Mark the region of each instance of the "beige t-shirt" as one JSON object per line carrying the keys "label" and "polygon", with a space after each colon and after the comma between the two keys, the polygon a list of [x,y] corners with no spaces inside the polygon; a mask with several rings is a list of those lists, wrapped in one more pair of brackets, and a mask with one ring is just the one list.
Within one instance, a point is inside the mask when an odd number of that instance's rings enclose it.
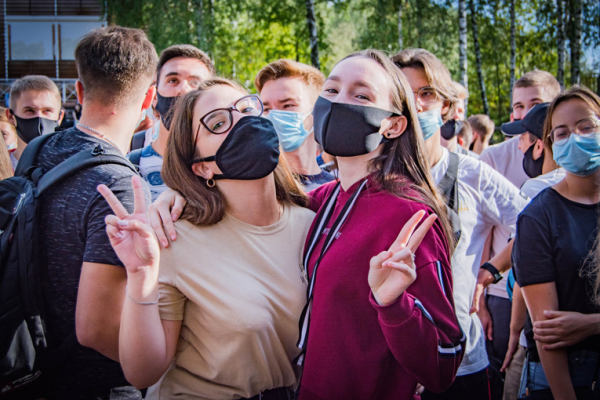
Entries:
{"label": "beige t-shirt", "polygon": [[186,221],[176,222],[177,240],[161,252],[160,271],[160,317],[164,320],[182,320],[182,327],[173,363],[161,381],[149,390],[147,399],[235,399],[253,396],[264,390],[295,385],[297,378],[290,362],[300,353],[297,347],[299,317],[306,302],[306,282],[301,268],[304,243],[315,214],[310,210],[295,206],[286,206],[280,221],[265,228],[249,225],[228,214],[217,225],[198,227]]}

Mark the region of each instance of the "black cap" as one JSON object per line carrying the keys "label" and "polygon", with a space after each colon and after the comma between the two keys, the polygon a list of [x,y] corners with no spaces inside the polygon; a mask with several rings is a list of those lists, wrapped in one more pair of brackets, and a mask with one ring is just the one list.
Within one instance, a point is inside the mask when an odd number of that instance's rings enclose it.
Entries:
{"label": "black cap", "polygon": [[528,132],[541,139],[543,138],[543,128],[546,117],[547,116],[550,103],[542,103],[536,105],[532,108],[530,110],[522,120],[502,124],[501,129],[502,133],[509,136],[519,135]]}

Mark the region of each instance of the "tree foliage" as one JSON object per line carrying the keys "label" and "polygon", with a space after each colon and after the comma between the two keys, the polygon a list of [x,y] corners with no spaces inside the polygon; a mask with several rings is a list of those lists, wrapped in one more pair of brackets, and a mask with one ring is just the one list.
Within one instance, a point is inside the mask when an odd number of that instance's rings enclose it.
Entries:
{"label": "tree foliage", "polygon": [[[306,0],[240,0],[233,2],[222,0],[106,0],[105,5],[108,22],[116,24],[144,29],[159,51],[173,44],[186,43],[195,45],[207,52],[215,61],[219,74],[236,79],[250,90],[254,90],[254,76],[267,63],[280,58],[288,58],[311,64],[311,59]],[[400,35],[404,47],[422,47],[434,53],[447,67],[455,80],[459,80],[459,51],[458,0],[313,0],[317,24],[319,60],[323,72],[328,73],[337,61],[354,51],[371,47],[393,54],[399,51]],[[490,115],[497,124],[508,120],[510,113],[510,0],[472,0],[477,19],[482,74],[486,89]],[[516,0],[516,54],[515,77],[537,68],[557,74],[558,64],[557,0]],[[565,53],[565,82],[571,82],[571,42],[576,34],[574,10],[581,6],[581,83],[596,90],[600,60],[598,48],[600,44],[600,5],[598,0],[562,0],[564,5]],[[470,14],[468,19],[468,60],[469,114],[484,112],[477,73]],[[400,24],[398,20],[398,7],[402,8]]]}

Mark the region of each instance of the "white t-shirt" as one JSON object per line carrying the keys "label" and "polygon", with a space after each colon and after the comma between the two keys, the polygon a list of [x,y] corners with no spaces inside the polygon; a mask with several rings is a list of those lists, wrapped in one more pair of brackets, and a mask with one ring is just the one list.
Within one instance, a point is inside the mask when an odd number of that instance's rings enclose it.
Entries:
{"label": "white t-shirt", "polygon": [[548,187],[552,186],[563,180],[566,176],[566,172],[563,168],[559,168],[543,175],[527,180],[523,185],[521,189],[522,192],[532,199],[537,196],[540,192]]}
{"label": "white t-shirt", "polygon": [[163,163],[163,157],[156,152],[150,144],[142,149],[139,165],[139,171],[141,176],[148,184],[150,189],[153,203],[157,199],[159,195],[168,189],[161,176],[161,172]]}
{"label": "white t-shirt", "polygon": [[[500,226],[514,233],[518,215],[528,202],[516,187],[489,166],[469,156],[459,155],[458,182],[459,208],[459,217],[461,224],[461,237],[453,254],[452,263],[454,289],[453,291],[457,318],[467,337],[466,352],[457,375],[467,375],[481,370],[489,364],[485,346],[485,339],[481,323],[476,314],[469,314],[486,238],[494,226]],[[439,183],[448,169],[449,158],[447,149],[443,149],[442,159],[431,169],[434,180]]]}
{"label": "white t-shirt", "polygon": [[504,142],[490,146],[480,154],[479,160],[489,165],[512,183],[519,189],[525,181],[529,179],[523,168],[523,154],[518,147],[519,142],[519,138],[515,137]]}

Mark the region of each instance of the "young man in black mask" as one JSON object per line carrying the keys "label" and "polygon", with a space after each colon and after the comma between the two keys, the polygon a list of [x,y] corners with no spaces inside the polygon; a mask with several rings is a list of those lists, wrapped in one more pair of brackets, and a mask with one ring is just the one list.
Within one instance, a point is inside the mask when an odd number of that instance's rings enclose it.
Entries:
{"label": "young man in black mask", "polygon": [[61,107],[61,95],[58,88],[54,82],[46,76],[30,75],[16,80],[11,86],[9,103],[11,108],[6,110],[6,118],[16,127],[18,139],[17,149],[10,155],[18,161],[28,143],[35,138],[44,134],[54,132],[55,128],[59,126],[64,116],[64,111]]}
{"label": "young man in black mask", "polygon": [[542,174],[543,167],[545,159],[544,155],[543,132],[543,125],[547,115],[549,103],[542,103],[534,106],[525,116],[522,120],[506,123],[502,125],[502,130],[505,134],[518,137],[519,142],[518,147],[524,155],[523,164],[523,168],[525,172],[530,178],[534,178]]}
{"label": "young man in black mask", "polygon": [[215,75],[215,69],[213,61],[202,51],[191,45],[174,45],[162,51],[157,66],[157,100],[155,108],[160,113],[160,123],[157,138],[149,145],[141,149],[141,153],[135,157],[131,156],[130,160],[139,166],[140,174],[150,186],[153,201],[167,188],[160,175],[173,115],[173,109],[179,96],[183,95],[197,88],[201,82]]}

